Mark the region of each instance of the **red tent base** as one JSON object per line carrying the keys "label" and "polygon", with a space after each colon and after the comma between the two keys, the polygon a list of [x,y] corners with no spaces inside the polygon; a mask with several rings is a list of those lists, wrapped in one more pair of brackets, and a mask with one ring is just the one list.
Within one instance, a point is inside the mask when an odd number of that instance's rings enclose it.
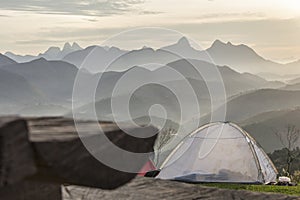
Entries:
{"label": "red tent base", "polygon": [[147,172],[156,170],[156,168],[151,160],[149,160],[142,168],[139,172],[137,176],[145,176],[145,175]]}

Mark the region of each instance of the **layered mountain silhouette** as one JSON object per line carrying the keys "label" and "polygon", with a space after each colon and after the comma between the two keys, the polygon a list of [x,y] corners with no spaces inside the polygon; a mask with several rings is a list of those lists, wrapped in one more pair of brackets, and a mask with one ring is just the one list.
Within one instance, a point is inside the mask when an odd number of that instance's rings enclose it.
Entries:
{"label": "layered mountain silhouette", "polygon": [[143,65],[142,66],[154,69],[171,62],[182,59],[194,59],[201,60],[213,63],[217,65],[226,65],[239,72],[247,72],[255,74],[260,73],[261,76],[265,78],[269,78],[271,72],[275,76],[285,74],[286,72],[300,74],[300,61],[293,62],[288,64],[280,64],[264,58],[256,53],[253,49],[248,46],[243,44],[235,45],[230,42],[225,43],[219,40],[214,41],[210,48],[203,50],[199,50],[192,47],[189,41],[185,36],[177,41],[177,43],[155,50],[149,47],[146,47],[136,50],[129,51],[120,49],[116,47],[110,47],[92,46],[82,49],[78,44],[74,43],[71,45],[68,43],[65,44],[63,49],[56,47],[51,47],[44,53],[34,56],[29,55],[25,56],[16,55],[8,51],[5,55],[18,62],[27,62],[42,57],[48,60],[63,60],[72,64],[73,64],[79,68],[84,68],[94,73],[106,71],[108,67],[111,71],[123,71],[128,69],[133,66]]}
{"label": "layered mountain silhouette", "polygon": [[35,87],[44,98],[49,100],[49,102],[64,102],[71,99],[73,84],[78,69],[74,66],[68,63],[60,61],[47,61],[45,58],[41,58],[27,63],[14,64],[2,66],[0,69],[4,70],[11,73],[18,75],[25,78],[29,83]]}
{"label": "layered mountain silhouette", "polygon": [[[122,88],[115,96],[122,96],[131,93],[133,86],[141,86],[138,81],[161,83],[175,89],[184,96],[188,96],[192,93],[195,93],[203,113],[209,112],[210,106],[210,94],[207,87],[208,84],[213,86],[218,85],[224,87],[227,97],[240,94],[246,91],[264,88],[277,88],[279,83],[267,81],[257,76],[246,73],[239,73],[225,66],[216,66],[208,62],[190,59],[188,60],[182,59],[158,68],[152,71],[139,67],[133,67],[128,70],[120,72],[113,72],[115,71],[94,74],[84,71],[81,72],[81,77],[79,89],[80,98],[76,100],[82,105],[94,100],[88,98],[87,94],[92,85],[96,85],[96,100],[100,101],[110,99],[113,95],[113,91],[121,78],[128,75],[125,82],[122,82]],[[1,69],[21,77],[27,81],[36,91],[43,100],[42,104],[48,104],[70,108],[74,83],[78,70],[74,65],[61,61],[48,61],[43,58],[26,63],[15,63],[2,66]],[[147,86],[147,90],[152,92],[145,92],[157,98],[166,98],[160,92],[156,95],[155,91],[159,90],[155,87]],[[142,95],[147,100],[143,100],[145,104],[150,104],[152,99],[151,96]],[[214,69],[221,73],[219,78],[214,75]],[[176,98],[168,100],[168,105],[172,105],[172,101],[177,101]],[[142,115],[136,115],[136,118],[145,117]],[[173,72],[181,75],[179,76],[170,74]],[[186,100],[187,105],[192,103]],[[191,109],[192,114],[196,109]],[[209,75],[203,76],[206,72]],[[187,90],[187,84],[190,86]],[[100,82],[97,80],[101,77]],[[140,77],[140,80],[135,77]],[[176,110],[176,108],[171,109]]]}
{"label": "layered mountain silhouette", "polygon": [[219,40],[216,40],[211,47],[207,49],[208,54],[212,57],[213,61],[217,64],[224,64],[230,66],[239,71],[245,71],[249,72],[256,73],[264,71],[269,71],[272,69],[275,71],[279,70],[280,66],[276,63],[266,60],[257,54],[254,50],[249,47],[245,45],[234,45],[230,42],[224,43]]}
{"label": "layered mountain silhouette", "polygon": [[[259,55],[252,49],[245,45],[237,45],[216,40],[207,50],[196,49],[187,38],[183,37],[174,44],[157,49],[146,47],[130,51],[112,47],[91,46],[83,49],[75,43],[71,45],[67,42],[62,49],[55,47],[50,47],[47,51],[36,56],[20,56],[9,53],[5,55],[0,54],[0,104],[1,114],[18,114],[30,116],[71,114],[72,102],[78,117],[89,118],[93,115],[94,107],[99,120],[112,121],[117,119],[125,122],[132,119],[141,124],[148,124],[151,120],[155,121],[155,125],[167,128],[173,128],[183,124],[186,132],[190,131],[190,122],[200,120],[199,124],[208,122],[213,111],[218,112],[226,103],[227,113],[225,120],[232,121],[239,123],[249,131],[265,148],[269,152],[280,147],[277,140],[273,138],[263,143],[266,137],[271,137],[271,131],[266,130],[285,125],[284,117],[297,124],[295,107],[300,106],[300,75],[299,61],[284,65],[266,59]],[[125,109],[128,101],[129,115]],[[212,105],[212,91],[215,98]],[[74,84],[76,89],[73,95]],[[269,81],[264,78],[268,79],[277,81]],[[117,103],[116,107],[111,106]]]}
{"label": "layered mountain silhouette", "polygon": [[0,67],[6,65],[13,64],[17,63],[16,62],[8,57],[1,54],[0,55]]}
{"label": "layered mountain silhouette", "polygon": [[[107,67],[115,60],[127,52],[115,47],[108,48],[97,46],[91,46],[87,48],[82,50],[71,53],[64,57],[63,60],[72,64],[78,67],[78,68],[85,69],[92,72],[100,72],[105,71],[106,66]],[[124,66],[126,65],[127,67],[123,67],[123,71],[129,68],[135,66],[133,65],[128,66],[126,63],[123,63]],[[106,70],[107,71],[116,71],[117,69],[115,70],[111,68],[111,70]]]}
{"label": "layered mountain silhouette", "polygon": [[300,61],[284,65],[265,59],[261,56],[256,53],[253,49],[248,46],[243,44],[235,45],[230,42],[225,43],[219,40],[214,41],[212,45],[208,49],[204,50],[197,50],[192,47],[187,39],[183,36],[176,44],[162,48],[187,58],[191,58],[211,62],[217,65],[225,65],[229,66],[233,69],[240,72],[247,72],[257,74],[255,73],[270,72],[280,74],[285,74],[289,69],[289,72],[300,73],[299,67]]}
{"label": "layered mountain silhouette", "polygon": [[294,78],[287,81],[288,84],[295,84],[300,83],[300,77],[296,78]]}
{"label": "layered mountain silhouette", "polygon": [[149,47],[144,47],[140,49],[136,50],[129,51],[121,50],[115,47],[107,48],[96,46],[89,47],[83,50],[72,53],[66,56],[63,60],[73,64],[80,68],[84,68],[94,73],[98,72],[109,71],[124,71],[128,69],[133,66],[141,66],[152,70],[171,62],[178,60],[194,58],[195,59],[209,61],[209,59],[206,54],[193,48],[190,44],[188,40],[184,37],[179,40],[176,44],[158,49],[156,50]]}
{"label": "layered mountain silhouette", "polygon": [[[241,124],[245,130],[252,134],[252,135],[260,144],[267,152],[273,152],[274,150],[284,148],[281,143],[280,140],[276,134],[276,132],[285,132],[288,125],[295,125],[299,130],[300,118],[300,108],[295,109],[279,110],[262,113],[248,119],[241,123]],[[298,143],[300,146],[300,139]]]}
{"label": "layered mountain silhouette", "polygon": [[39,102],[41,98],[39,94],[36,90],[33,85],[32,85],[23,77],[17,74],[6,71],[1,68],[6,65],[17,64],[17,63],[4,55],[0,54],[0,103],[1,114],[16,114],[21,107],[25,105],[34,105]]}
{"label": "layered mountain silhouette", "polygon": [[168,51],[177,55],[181,58],[179,59],[196,59],[205,61],[210,62],[212,62],[211,58],[209,56],[206,52],[202,51],[200,51],[192,47],[189,40],[185,37],[182,37],[182,38],[178,40],[178,42],[172,45],[163,47],[161,49]]}
{"label": "layered mountain silhouette", "polygon": [[44,53],[39,55],[39,57],[42,57],[48,60],[60,60],[64,58],[67,55],[75,51],[82,50],[82,49],[78,44],[74,42],[71,46],[70,43],[66,43],[62,49],[61,49],[57,47],[51,47]]}
{"label": "layered mountain silhouette", "polygon": [[299,68],[300,64],[300,60],[286,64],[286,67],[289,69]]}
{"label": "layered mountain silhouette", "polygon": [[[111,105],[112,99],[122,102],[128,94],[132,95],[130,101],[133,106],[131,111],[134,118],[141,118],[148,115],[148,109],[151,105],[160,103],[169,110],[168,119],[173,121],[179,123],[180,113],[180,106],[185,106],[185,112],[190,114],[182,120],[187,121],[194,116],[199,115],[199,110],[194,109],[198,107],[201,109],[201,116],[211,112],[211,94],[208,87],[223,89],[225,97],[221,97],[222,93],[216,93],[216,100],[221,101],[232,96],[248,91],[264,88],[272,88],[273,82],[267,81],[254,75],[239,73],[225,66],[216,66],[208,62],[196,60],[186,60],[182,59],[171,63],[152,71],[139,67],[134,67],[126,71],[120,72],[107,72],[98,74],[101,78],[96,93],[97,102],[95,107],[101,120],[113,120]],[[84,106],[75,111],[84,117],[93,116],[94,102],[89,105]],[[118,114],[123,121],[129,120],[123,114],[121,110]],[[216,77],[214,73],[214,69],[220,71],[220,77]],[[132,89],[139,87],[138,94]],[[209,74],[204,78],[200,72]],[[177,73],[182,75],[182,77],[174,75]],[[275,88],[278,83],[274,83]],[[173,92],[175,96],[169,94]],[[195,101],[192,100],[194,94]],[[175,103],[179,101],[182,104]],[[161,85],[159,88],[157,85]]]}
{"label": "layered mountain silhouette", "polygon": [[268,112],[276,110],[291,109],[300,106],[300,91],[290,91],[270,89],[263,89],[251,92],[250,92],[232,99],[227,103],[227,113],[226,120],[240,122],[254,116],[264,112]]}
{"label": "layered mountain silhouette", "polygon": [[61,49],[58,47],[51,47],[46,51],[43,53],[38,54],[40,55],[35,56],[31,55],[27,55],[23,56],[21,55],[17,55],[11,52],[6,52],[5,55],[10,58],[20,63],[29,62],[39,58],[44,58],[48,60],[61,60],[67,55],[75,51],[81,50],[82,49],[78,44],[74,42],[72,45],[70,43],[66,43],[62,49]]}
{"label": "layered mountain silhouette", "polygon": [[79,68],[83,68],[89,71],[94,73],[108,71],[124,71],[129,69],[134,66],[141,66],[150,69],[155,69],[172,61],[175,61],[181,59],[179,56],[168,51],[159,49],[155,50],[151,48],[144,48],[137,50],[127,51],[121,50],[115,47],[107,48],[97,46],[89,47],[87,49],[75,52],[68,55],[62,60],[71,63],[75,65]]}
{"label": "layered mountain silhouette", "polygon": [[299,74],[277,74],[270,72],[263,72],[255,74],[266,79],[267,80],[280,81],[289,83],[291,80],[299,78]]}
{"label": "layered mountain silhouette", "polygon": [[300,83],[296,83],[294,84],[290,84],[285,86],[280,89],[284,90],[293,90],[291,91],[296,90],[300,90]]}
{"label": "layered mountain silhouette", "polygon": [[19,75],[5,71],[5,70],[0,69],[0,103],[1,115],[13,114],[17,114],[19,110],[28,105],[34,105],[38,104],[41,100],[41,97],[38,91],[23,77]]}
{"label": "layered mountain silhouette", "polygon": [[109,65],[110,71],[123,71],[133,66],[139,65],[144,66],[150,63],[157,65],[149,67],[155,68],[180,59],[194,59],[201,60],[213,63],[217,65],[226,65],[239,72],[247,72],[255,74],[259,73],[264,74],[272,72],[272,73],[281,75],[287,72],[300,74],[299,61],[287,64],[280,64],[266,59],[259,55],[251,48],[243,44],[239,45],[235,45],[230,42],[225,43],[219,40],[214,41],[210,48],[203,50],[199,50],[192,47],[189,40],[185,37],[183,37],[176,43],[172,45],[166,46],[156,50],[146,47],[137,50],[129,51],[121,50],[116,47],[107,48],[98,46],[93,46],[68,54],[63,60],[75,65],[78,67],[83,67],[92,72],[101,72],[106,70]]}

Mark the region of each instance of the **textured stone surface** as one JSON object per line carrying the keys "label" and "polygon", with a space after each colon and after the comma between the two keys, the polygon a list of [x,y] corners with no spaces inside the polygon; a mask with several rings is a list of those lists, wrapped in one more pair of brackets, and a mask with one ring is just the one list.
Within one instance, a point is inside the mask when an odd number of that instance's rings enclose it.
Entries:
{"label": "textured stone surface", "polygon": [[58,200],[62,199],[62,194],[60,185],[51,184],[42,182],[30,181],[24,181],[11,186],[4,187],[0,188],[0,199],[3,200]]}
{"label": "textured stone surface", "polygon": [[[108,140],[112,143],[122,149],[132,152],[144,153],[153,151],[153,147],[156,136],[144,139],[133,137],[123,132],[114,123],[103,123],[88,121],[83,121],[79,122],[78,127],[84,136],[80,141],[73,120],[61,118],[33,118],[28,119],[30,131],[30,139],[34,147],[38,172],[33,178],[37,180],[58,183],[63,183],[94,187],[106,189],[113,189],[126,183],[135,177],[137,173],[128,173],[119,171],[111,168],[103,164],[92,156],[82,143],[82,139],[94,146],[95,154],[104,152],[110,160],[116,161],[121,160],[122,155],[113,155],[108,144]],[[147,157],[129,163],[131,168],[138,172],[147,161]],[[155,133],[156,129],[150,127],[148,128],[138,128],[133,131],[142,134],[147,133]],[[98,131],[100,126],[105,133]],[[121,165],[126,163],[119,163]],[[106,140],[103,138],[109,138]]]}
{"label": "textured stone surface", "polygon": [[26,121],[18,118],[0,118],[0,187],[14,184],[31,175],[33,175],[36,171],[32,147],[28,139],[28,131]]}
{"label": "textured stone surface", "polygon": [[[25,120],[18,118],[0,118],[0,199],[54,199],[62,199],[60,184],[73,184],[100,188],[105,189],[114,189],[132,180],[137,174],[133,173],[122,172],[111,168],[103,164],[92,156],[82,143],[82,140],[89,142],[94,146],[95,153],[106,153],[111,160],[118,160],[123,155],[111,155],[111,150],[108,142],[121,149],[134,152],[143,153],[153,151],[153,147],[156,137],[155,132],[157,130],[151,127],[145,128],[136,128],[132,131],[143,136],[146,133],[152,133],[154,136],[144,139],[137,138],[129,135],[122,131],[115,124],[104,122],[80,121],[77,128],[84,134],[79,138],[76,128],[72,119],[58,118],[29,118]],[[138,172],[141,167],[148,161],[147,157],[130,163],[130,166]],[[103,129],[99,133],[99,125]],[[28,133],[27,121],[29,125],[29,131]]]}
{"label": "textured stone surface", "polygon": [[220,200],[265,200],[269,199],[284,200],[293,200],[300,199],[300,197],[292,196],[288,196],[279,194],[269,193],[261,193],[253,192],[242,190],[229,190],[203,186],[172,181],[159,180],[150,178],[143,178],[139,177],[130,182],[130,183],[115,190],[111,191],[74,186],[69,186],[63,189],[63,199],[66,200],[82,199],[87,200],[93,200],[97,199],[106,200],[114,199],[125,200],[140,200],[138,199],[149,200],[163,199],[170,200],[184,200],[197,199]]}

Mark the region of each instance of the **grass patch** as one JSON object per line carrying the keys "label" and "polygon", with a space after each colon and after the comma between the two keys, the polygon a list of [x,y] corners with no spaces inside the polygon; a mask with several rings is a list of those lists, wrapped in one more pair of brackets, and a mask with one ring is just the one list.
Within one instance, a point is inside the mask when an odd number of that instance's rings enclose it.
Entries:
{"label": "grass patch", "polygon": [[286,186],[266,185],[254,185],[240,184],[220,183],[205,183],[200,185],[203,185],[211,187],[214,187],[226,189],[243,190],[247,190],[257,192],[266,192],[279,193],[289,195],[293,195],[300,196],[300,185],[296,186]]}

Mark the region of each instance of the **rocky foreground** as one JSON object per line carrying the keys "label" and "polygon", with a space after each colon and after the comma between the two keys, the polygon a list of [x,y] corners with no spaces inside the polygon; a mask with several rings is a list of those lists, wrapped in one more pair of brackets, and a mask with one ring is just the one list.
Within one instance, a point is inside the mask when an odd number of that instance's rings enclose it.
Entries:
{"label": "rocky foreground", "polygon": [[[177,182],[160,180],[149,178],[135,178],[136,174],[121,172],[110,168],[101,163],[92,156],[83,145],[78,135],[73,120],[61,118],[29,118],[25,119],[14,117],[0,118],[0,200],[58,200],[62,199],[69,200],[82,199],[84,200],[109,199],[189,199],[300,199],[298,197],[267,193],[258,193],[247,191],[227,190]],[[147,152],[152,151],[156,136],[145,139],[140,139],[130,136],[119,129],[116,124],[104,122],[79,121],[80,129],[85,135],[83,139],[89,141],[96,141],[106,137],[113,143],[123,149],[133,152]],[[136,169],[140,169],[148,159],[144,159],[133,163],[132,167]],[[155,132],[156,129],[149,127],[145,128],[136,129],[137,133]],[[101,144],[101,151],[110,151],[106,144]],[[99,126],[105,131],[99,134]]]}
{"label": "rocky foreground", "polygon": [[65,200],[73,200],[77,199],[92,200],[98,199],[105,200],[117,199],[122,200],[154,200],[158,199],[175,200],[194,200],[198,199],[219,200],[289,200],[293,200],[300,199],[300,197],[294,196],[290,196],[278,194],[270,193],[262,193],[254,192],[243,190],[232,190],[201,186],[196,184],[190,184],[172,181],[161,180],[149,178],[144,178],[138,177],[130,182],[130,183],[117,189],[112,191],[95,189],[75,186],[69,186],[63,189],[63,195]]}
{"label": "rocky foreground", "polygon": [[[97,145],[94,149],[96,156],[100,151],[110,153],[110,145],[106,142],[108,138],[111,144],[131,152],[143,153],[148,152],[152,152],[156,136],[141,139],[129,135],[120,130],[116,124],[104,122],[83,121],[79,121],[76,128],[73,119],[55,118],[31,118],[23,119],[15,117],[8,117],[4,118],[0,118],[0,200],[5,199],[40,200],[47,199],[51,200],[62,199],[61,184],[68,184],[100,188],[103,189],[114,189],[128,182],[134,178],[137,174],[123,172],[113,169],[103,164],[93,157],[83,144],[82,140]],[[151,127],[144,128],[135,128],[133,131],[137,134],[142,135],[146,133],[157,133],[156,129]],[[145,157],[131,164],[132,168],[137,171],[149,160]],[[84,136],[80,138],[77,133],[78,128]],[[118,159],[120,155],[114,155],[111,159]],[[103,131],[99,133],[99,125]]]}

